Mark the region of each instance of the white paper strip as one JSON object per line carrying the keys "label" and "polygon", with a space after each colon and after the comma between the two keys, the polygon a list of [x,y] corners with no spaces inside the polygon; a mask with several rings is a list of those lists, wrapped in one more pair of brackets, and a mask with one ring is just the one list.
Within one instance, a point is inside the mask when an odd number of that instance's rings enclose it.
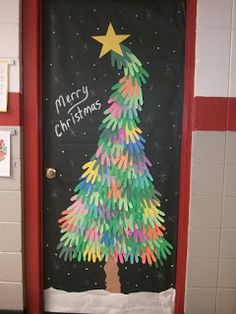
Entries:
{"label": "white paper strip", "polygon": [[131,293],[129,294],[113,293],[103,290],[92,290],[84,292],[67,292],[62,290],[58,290],[53,288],[44,290],[44,302],[45,306],[44,310],[49,312],[74,313],[104,314],[174,314],[175,294],[175,289],[171,288],[165,291],[159,293],[143,292]]}
{"label": "white paper strip", "polygon": [[9,177],[10,177],[10,164],[11,146],[11,131],[0,131],[0,176]]}
{"label": "white paper strip", "polygon": [[6,61],[2,62],[0,62],[0,112],[6,112],[7,110],[8,91],[8,62]]}

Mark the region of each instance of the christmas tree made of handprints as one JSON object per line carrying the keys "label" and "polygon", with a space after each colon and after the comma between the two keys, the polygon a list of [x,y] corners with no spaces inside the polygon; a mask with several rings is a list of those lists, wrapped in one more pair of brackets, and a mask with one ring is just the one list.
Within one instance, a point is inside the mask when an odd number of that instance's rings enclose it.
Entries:
{"label": "christmas tree made of handprints", "polygon": [[[129,48],[121,44],[130,35],[117,35],[113,27],[110,23],[106,35],[92,37],[102,44],[100,58],[111,51],[111,62],[112,66],[124,71],[123,77],[112,88],[112,93],[108,101],[110,107],[104,112],[106,116],[99,127],[100,135],[96,152],[87,163],[82,166],[83,172],[74,190],[76,194],[71,198],[72,203],[67,209],[62,211],[62,216],[59,220],[62,235],[58,247],[60,254],[66,260],[88,261],[93,262],[105,260],[109,264],[114,264],[127,262],[134,263],[142,262],[144,264],[162,263],[171,253],[172,246],[165,238],[164,213],[161,209],[159,192],[155,189],[152,176],[149,170],[151,164],[145,154],[145,140],[142,135],[142,131],[139,126],[140,122],[139,115],[144,104],[142,91],[142,87],[149,75],[143,67],[141,62]],[[107,280],[107,290],[115,292],[119,291],[119,285],[114,289],[109,287],[109,280]]]}

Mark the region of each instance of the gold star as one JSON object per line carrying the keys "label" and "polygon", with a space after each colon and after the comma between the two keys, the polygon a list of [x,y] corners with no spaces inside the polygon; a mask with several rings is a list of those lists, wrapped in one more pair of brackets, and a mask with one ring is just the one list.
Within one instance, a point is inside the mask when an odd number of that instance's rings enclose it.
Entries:
{"label": "gold star", "polygon": [[123,56],[123,54],[120,44],[122,42],[130,36],[131,35],[117,35],[115,32],[113,27],[111,23],[110,23],[108,27],[106,35],[100,36],[92,36],[92,38],[99,42],[103,45],[101,50],[99,58],[103,57],[106,54],[110,51],[112,50],[116,52],[118,54],[122,56]]}

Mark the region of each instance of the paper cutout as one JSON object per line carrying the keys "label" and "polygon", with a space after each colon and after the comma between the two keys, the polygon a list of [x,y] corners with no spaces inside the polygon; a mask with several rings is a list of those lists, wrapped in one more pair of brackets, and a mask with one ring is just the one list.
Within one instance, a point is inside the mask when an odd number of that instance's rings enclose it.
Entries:
{"label": "paper cutout", "polygon": [[8,91],[8,61],[0,61],[0,112],[6,112],[7,110]]}
{"label": "paper cutout", "polygon": [[0,131],[0,176],[9,177],[10,175],[10,144],[11,132],[9,131]]}
{"label": "paper cutout", "polygon": [[111,65],[124,70],[124,76],[112,88],[113,92],[108,101],[110,107],[104,112],[106,116],[99,128],[101,132],[98,142],[97,150],[90,160],[82,167],[84,171],[79,182],[74,190],[76,194],[71,199],[73,204],[62,212],[62,216],[59,220],[62,236],[59,243],[60,257],[64,256],[64,261],[71,260],[94,262],[105,259],[106,263],[111,258],[117,263],[129,262],[133,264],[140,261],[144,264],[163,264],[173,247],[164,237],[165,226],[163,225],[165,213],[160,209],[160,193],[155,190],[152,176],[149,170],[151,163],[145,155],[145,140],[142,135],[142,131],[138,126],[140,122],[138,114],[142,109],[143,103],[142,87],[149,75],[143,67],[141,62],[125,45],[120,45],[123,54],[116,53],[111,47]]}
{"label": "paper cutout", "polygon": [[122,56],[124,55],[120,46],[121,42],[122,42],[130,36],[131,35],[117,35],[115,32],[113,27],[111,23],[110,23],[108,27],[106,35],[102,36],[92,36],[92,38],[99,42],[103,45],[101,50],[99,58],[103,57],[106,54],[110,51],[113,51]]}
{"label": "paper cutout", "polygon": [[7,147],[3,139],[0,139],[0,162],[4,160],[6,156],[7,152]]}
{"label": "paper cutout", "polygon": [[115,263],[112,257],[110,258],[109,258],[107,263],[106,263],[104,267],[104,271],[106,274],[106,290],[113,293],[120,293],[121,291],[121,285],[119,276],[118,271],[119,273],[119,268],[117,264],[118,263]]}
{"label": "paper cutout", "polygon": [[134,314],[173,314],[175,310],[175,296],[176,294],[175,289],[171,288],[160,293],[154,292],[136,292],[127,294],[119,293],[111,293],[107,291],[99,289],[100,290],[91,290],[80,292],[69,292],[56,289],[52,287],[44,290],[44,309],[46,312],[67,313],[88,313],[99,314],[103,313],[106,314],[111,313]]}

